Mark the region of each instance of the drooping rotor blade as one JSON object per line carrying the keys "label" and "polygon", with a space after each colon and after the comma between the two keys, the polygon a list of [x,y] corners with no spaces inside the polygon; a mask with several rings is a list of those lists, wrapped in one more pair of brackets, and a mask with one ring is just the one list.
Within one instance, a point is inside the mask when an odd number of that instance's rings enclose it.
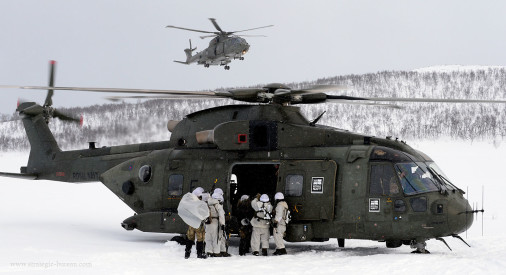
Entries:
{"label": "drooping rotor blade", "polygon": [[[48,87],[53,87],[54,85],[55,71],[55,67],[56,61],[52,60],[50,62],[50,68],[49,83]],[[52,97],[54,93],[53,89],[48,89],[48,92],[45,101],[44,106],[52,106],[53,102],[52,101]]]}
{"label": "drooping rotor blade", "polygon": [[214,37],[216,37],[216,35],[206,35],[204,36],[200,36],[201,39],[209,38]]}
{"label": "drooping rotor blade", "polygon": [[228,99],[231,97],[221,96],[212,96],[194,95],[196,96],[190,95],[169,95],[165,96],[161,95],[155,95],[151,96],[143,95],[140,95],[136,96],[117,96],[105,97],[105,99],[112,101],[119,101],[123,99],[158,99],[179,100],[196,100],[207,99],[205,100],[212,99]]}
{"label": "drooping rotor blade", "polygon": [[506,99],[497,99],[499,100],[491,99],[492,100],[484,99],[446,99],[440,98],[442,99],[434,98],[371,98],[365,98],[365,99],[370,101],[385,102],[422,102],[431,103],[429,102],[438,103],[506,103]]}
{"label": "drooping rotor blade", "polygon": [[363,101],[386,102],[414,102],[437,103],[506,103],[506,100],[498,99],[500,100],[474,99],[448,99],[426,98],[389,98],[357,97],[345,96],[331,95],[327,95],[327,100],[358,101]]}
{"label": "drooping rotor blade", "polygon": [[209,19],[217,30],[221,33],[225,33],[220,27],[217,23],[215,18],[209,18]]}
{"label": "drooping rotor blade", "polygon": [[269,25],[265,26],[259,27],[248,29],[238,31],[228,32],[227,33],[227,34],[231,34],[241,32],[249,31],[259,29],[271,27],[275,26],[273,25]]}
{"label": "drooping rotor blade", "polygon": [[342,104],[353,105],[362,105],[379,107],[386,108],[398,109],[402,109],[402,107],[394,104],[377,103],[368,101],[354,101],[338,99],[330,99],[325,102]]}
{"label": "drooping rotor blade", "polygon": [[209,33],[220,34],[220,33],[208,31],[199,30],[186,28],[180,27],[169,25],[165,27],[168,28],[172,28],[184,30],[197,32],[204,33]]}
{"label": "drooping rotor blade", "polygon": [[26,86],[4,85],[0,85],[0,88],[23,89],[46,90],[50,88],[54,90],[84,91],[93,92],[116,93],[129,93],[152,94],[156,94],[189,95],[193,95],[214,96],[215,94],[214,92],[198,91],[191,91],[169,90],[147,89],[137,89],[115,88],[102,88],[80,87],[58,87],[36,86]]}

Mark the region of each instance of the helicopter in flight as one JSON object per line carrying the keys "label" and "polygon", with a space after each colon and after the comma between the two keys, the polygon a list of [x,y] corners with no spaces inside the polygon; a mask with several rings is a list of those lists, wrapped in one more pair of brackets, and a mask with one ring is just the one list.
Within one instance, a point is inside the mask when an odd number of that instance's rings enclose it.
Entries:
{"label": "helicopter in flight", "polygon": [[[292,89],[286,85],[275,83],[259,88],[234,89],[221,92],[71,87],[54,87],[54,63],[51,63],[49,86],[0,86],[6,88],[48,90],[46,101],[42,106],[34,102],[21,102],[17,109],[21,117],[31,148],[27,165],[22,167],[19,173],[0,173],[0,176],[78,183],[100,181],[136,213],[121,223],[123,229],[165,233],[185,233],[188,227],[178,215],[177,208],[184,194],[199,186],[210,192],[217,187],[225,191],[225,211],[232,222],[235,218],[237,202],[242,195],[267,194],[272,197],[276,192],[283,192],[292,214],[291,222],[287,226],[285,241],[291,242],[322,241],[337,237],[339,246],[343,248],[345,239],[361,239],[385,242],[389,249],[409,244],[416,253],[427,253],[426,240],[436,239],[446,243],[444,237],[455,237],[465,242],[459,235],[472,225],[474,214],[483,210],[472,209],[462,190],[453,183],[430,157],[397,139],[370,136],[317,124],[323,114],[312,120],[305,118],[296,105],[332,102],[359,103],[384,106],[384,102],[444,102],[505,104],[506,100],[391,98],[356,97],[326,94],[337,86],[317,86],[305,89]],[[237,105],[228,105],[202,110],[168,122],[167,127],[171,134],[170,140],[155,142],[96,148],[91,142],[88,149],[61,151],[47,124],[53,117],[78,123],[81,119],[63,114],[52,107],[53,92],[59,90],[152,94],[163,96],[189,98],[225,98],[248,103]],[[238,229],[231,225],[230,232]]]}
{"label": "helicopter in flight", "polygon": [[186,28],[169,25],[165,27],[210,34],[210,35],[199,36],[201,39],[212,38],[207,48],[193,55],[192,54],[197,48],[192,48],[192,44],[190,39],[190,47],[184,50],[186,57],[186,61],[173,61],[175,62],[188,65],[194,63],[201,65],[208,68],[211,65],[217,65],[224,66],[225,71],[230,69],[229,63],[234,59],[244,60],[244,56],[249,50],[250,46],[243,37],[260,37],[264,35],[233,35],[236,33],[271,27],[274,25],[271,25],[231,32],[223,31],[214,18],[209,18],[217,31],[206,31]]}

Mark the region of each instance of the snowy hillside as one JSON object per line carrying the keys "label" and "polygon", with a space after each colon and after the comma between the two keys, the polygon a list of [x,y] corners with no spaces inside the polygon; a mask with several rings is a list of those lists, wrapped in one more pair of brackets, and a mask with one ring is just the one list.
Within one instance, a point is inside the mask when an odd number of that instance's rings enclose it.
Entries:
{"label": "snowy hillside", "polygon": [[[396,109],[355,105],[329,104],[301,105],[302,113],[311,120],[319,116],[323,111],[328,111],[318,123],[361,133],[383,137],[388,135],[408,140],[432,139],[442,137],[465,140],[491,140],[502,141],[506,135],[506,109],[504,104],[464,104],[398,103],[403,109]],[[166,127],[167,120],[180,120],[190,113],[214,106],[241,103],[228,100],[180,100],[176,101],[158,100],[152,100],[136,104],[122,103],[60,110],[76,115],[83,114],[85,123],[84,127],[63,123],[55,119],[51,121],[50,126],[62,148],[67,149],[87,148],[87,141],[95,141],[102,145],[112,145],[167,140],[171,136]],[[372,74],[339,76],[319,79],[314,81],[297,83],[285,83],[293,88],[303,88],[318,84],[340,84],[350,88],[339,93],[351,96],[437,98],[486,99],[506,99],[506,69],[502,67],[488,67],[483,69],[463,70],[430,70],[416,71],[380,72]],[[4,116],[0,118],[7,122],[0,123],[0,151],[16,149],[27,150],[29,146],[20,119],[15,115],[11,117]],[[58,91],[53,99],[58,106]]]}
{"label": "snowy hillside", "polygon": [[496,66],[464,65],[443,65],[441,66],[433,66],[421,68],[413,70],[414,72],[423,73],[430,73],[434,72],[441,73],[464,72],[475,72],[479,71],[498,70],[502,70],[506,69],[506,67],[502,66]]}

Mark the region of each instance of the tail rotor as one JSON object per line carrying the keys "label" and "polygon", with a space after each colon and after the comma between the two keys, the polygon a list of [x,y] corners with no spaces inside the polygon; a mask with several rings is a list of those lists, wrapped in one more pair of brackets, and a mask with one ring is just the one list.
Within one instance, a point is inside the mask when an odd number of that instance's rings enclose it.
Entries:
{"label": "tail rotor", "polygon": [[67,121],[82,124],[83,120],[82,115],[79,119],[72,116],[59,111],[52,107],[53,103],[52,98],[54,94],[54,90],[50,88],[54,87],[55,73],[56,61],[52,60],[50,62],[49,87],[45,101],[42,107],[34,102],[23,102],[20,100],[18,100],[18,106],[17,110],[21,114],[29,116],[33,116],[42,115],[48,124],[50,119],[55,117],[63,121]]}

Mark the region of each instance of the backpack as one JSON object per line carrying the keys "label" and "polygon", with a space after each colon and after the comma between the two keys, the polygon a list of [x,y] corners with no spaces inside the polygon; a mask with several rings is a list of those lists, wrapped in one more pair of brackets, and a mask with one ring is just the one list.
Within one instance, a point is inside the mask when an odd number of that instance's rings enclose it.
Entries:
{"label": "backpack", "polygon": [[286,209],[285,216],[282,218],[284,219],[286,224],[287,224],[291,221],[292,217],[291,213],[289,209]]}

